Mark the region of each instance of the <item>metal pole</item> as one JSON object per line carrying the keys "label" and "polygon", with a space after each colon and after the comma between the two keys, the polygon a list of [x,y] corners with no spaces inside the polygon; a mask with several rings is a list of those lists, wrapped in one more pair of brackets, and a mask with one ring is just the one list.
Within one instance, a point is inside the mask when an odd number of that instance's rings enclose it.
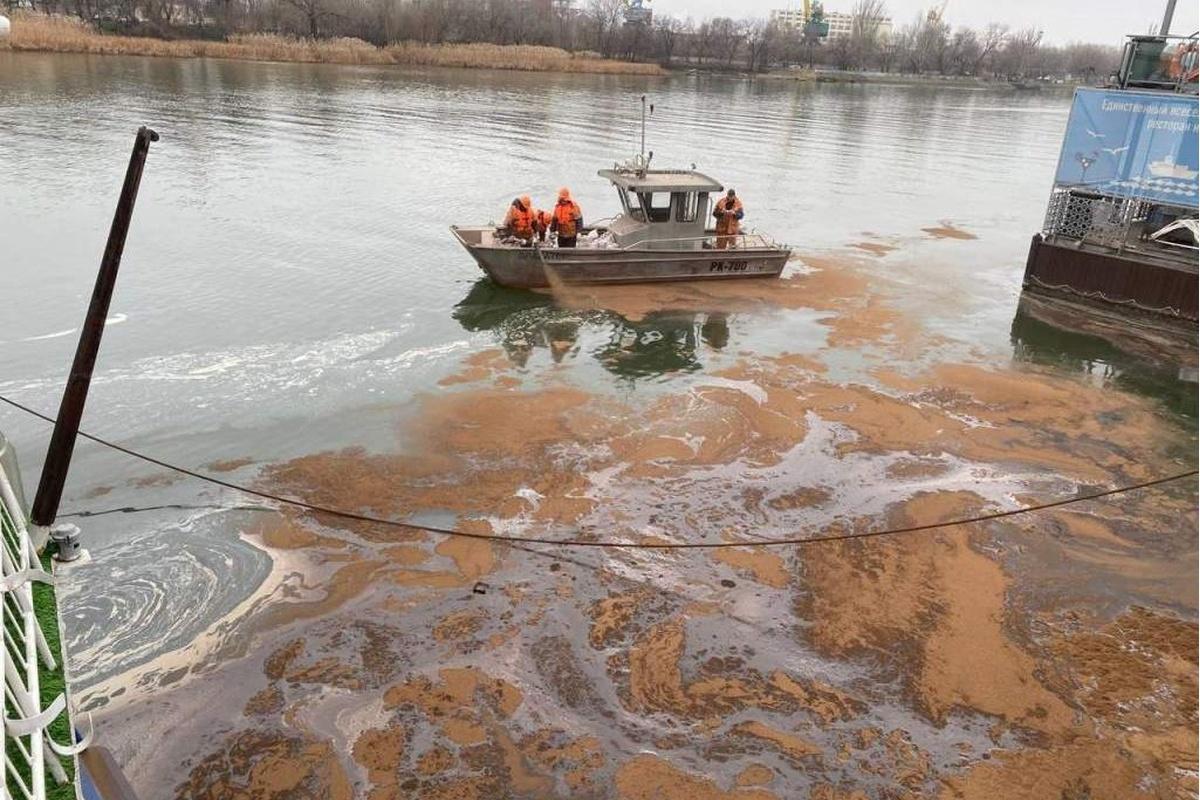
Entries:
{"label": "metal pole", "polygon": [[1166,7],[1159,35],[1165,37],[1169,35],[1176,5],[1176,0],[1167,0]]}
{"label": "metal pole", "polygon": [[641,138],[640,155],[644,156],[645,152],[645,133],[646,111],[646,95],[641,95]]}
{"label": "metal pole", "polygon": [[56,517],[104,328],[150,142],[159,140],[157,132],[143,126],[138,130],[88,310],[83,326],[43,468],[31,515],[32,524],[43,527],[51,525]]}

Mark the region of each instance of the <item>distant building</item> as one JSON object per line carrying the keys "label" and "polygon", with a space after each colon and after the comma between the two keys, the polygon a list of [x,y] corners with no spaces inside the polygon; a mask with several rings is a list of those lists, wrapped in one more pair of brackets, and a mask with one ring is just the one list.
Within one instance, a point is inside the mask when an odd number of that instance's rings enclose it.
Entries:
{"label": "distant building", "polygon": [[[846,13],[833,11],[826,11],[824,20],[829,23],[829,33],[828,38],[832,40],[850,35],[853,29],[854,15]],[[877,34],[879,38],[884,39],[890,38],[893,28],[891,17],[879,17],[874,20],[877,25]]]}
{"label": "distant building", "polygon": [[[851,35],[853,27],[854,14],[835,11],[824,11],[823,20],[828,26],[827,38],[832,40]],[[805,8],[789,8],[770,10],[770,21],[783,27],[802,29],[809,21]],[[892,35],[893,29],[893,23],[890,17],[880,17],[875,20],[878,26],[877,31],[879,38],[886,39]]]}
{"label": "distant building", "polygon": [[802,28],[807,20],[803,9],[774,9],[770,11],[769,16],[770,22],[782,27],[795,28]]}
{"label": "distant building", "polygon": [[647,25],[652,24],[653,18],[653,13],[648,4],[649,0],[628,0],[624,13],[625,22],[628,24],[638,25],[636,24]]}

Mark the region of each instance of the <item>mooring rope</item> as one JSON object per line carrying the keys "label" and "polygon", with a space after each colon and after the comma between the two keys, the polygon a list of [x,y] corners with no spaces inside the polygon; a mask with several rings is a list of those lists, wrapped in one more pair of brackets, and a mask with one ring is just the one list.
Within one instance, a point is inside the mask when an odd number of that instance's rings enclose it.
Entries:
{"label": "mooring rope", "polygon": [[[78,435],[105,447],[165,469],[238,492],[316,513],[355,521],[409,529],[462,538],[510,543],[544,545],[562,547],[661,550],[797,546],[851,540],[869,539],[936,530],[1007,518],[1135,491],[1197,476],[1200,470],[1192,470],[1138,483],[1029,506],[946,521],[869,531],[773,539],[760,538],[749,541],[694,542],[620,542],[574,538],[562,539],[533,536],[509,536],[493,533],[475,532],[392,519],[334,508],[282,496],[231,482],[171,463],[80,430]],[[0,394],[0,401],[49,423],[56,422],[53,418]]]}

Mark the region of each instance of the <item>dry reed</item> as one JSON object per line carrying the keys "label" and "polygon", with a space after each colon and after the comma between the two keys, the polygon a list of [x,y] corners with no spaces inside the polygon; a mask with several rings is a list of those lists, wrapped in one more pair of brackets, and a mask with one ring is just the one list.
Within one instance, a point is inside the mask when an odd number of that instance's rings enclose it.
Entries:
{"label": "dry reed", "polygon": [[573,54],[559,48],[523,45],[399,43],[382,48],[354,38],[312,40],[269,34],[234,35],[227,41],[175,40],[102,34],[83,20],[67,16],[17,12],[12,19],[12,31],[6,45],[16,50],[172,57],[200,57],[284,62],[430,66],[560,72],[653,75],[665,74],[657,65],[624,62]]}

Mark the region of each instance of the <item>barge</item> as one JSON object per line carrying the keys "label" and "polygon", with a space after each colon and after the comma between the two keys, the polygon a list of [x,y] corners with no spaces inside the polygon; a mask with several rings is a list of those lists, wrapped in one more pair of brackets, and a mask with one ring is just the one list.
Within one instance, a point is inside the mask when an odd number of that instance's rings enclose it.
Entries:
{"label": "barge", "polygon": [[1032,237],[1023,280],[1026,291],[1063,296],[1112,308],[1120,307],[1189,323],[1197,321],[1198,272],[1197,267],[1198,153],[1197,36],[1169,37],[1170,10],[1160,36],[1129,36],[1118,75],[1110,88],[1077,88],[1042,230]]}

